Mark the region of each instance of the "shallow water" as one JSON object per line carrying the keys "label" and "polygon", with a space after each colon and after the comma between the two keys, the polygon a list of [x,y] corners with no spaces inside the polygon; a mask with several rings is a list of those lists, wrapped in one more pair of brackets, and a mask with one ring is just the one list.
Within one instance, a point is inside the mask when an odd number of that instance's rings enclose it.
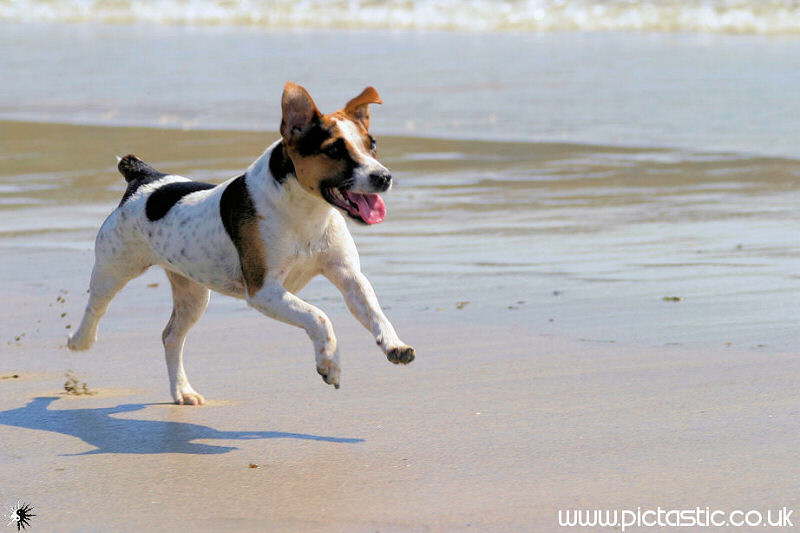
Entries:
{"label": "shallow water", "polygon": [[275,30],[222,27],[191,28],[152,25],[38,24],[0,23],[0,77],[13,82],[0,84],[0,119],[181,128],[276,130],[279,124],[279,93],[287,79],[307,85],[323,110],[335,110],[367,84],[376,86],[386,104],[374,110],[374,128],[378,133],[421,137],[585,143],[620,146],[676,147],[692,151],[733,151],[738,153],[800,157],[800,102],[793,93],[800,84],[800,37],[608,33],[483,33]]}

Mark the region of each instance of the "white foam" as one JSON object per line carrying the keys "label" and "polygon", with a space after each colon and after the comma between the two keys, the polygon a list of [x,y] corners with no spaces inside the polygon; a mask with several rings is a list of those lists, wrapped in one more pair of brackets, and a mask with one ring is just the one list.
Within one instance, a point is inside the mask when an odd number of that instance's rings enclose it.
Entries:
{"label": "white foam", "polygon": [[15,21],[90,21],[112,23],[146,22],[164,24],[209,25],[241,25],[268,28],[349,28],[496,31],[514,30],[519,31],[653,31],[775,34],[800,32],[800,4],[795,0],[448,0],[273,0],[268,2],[253,0],[117,0],[110,2],[99,0],[7,0],[0,3],[0,19]]}

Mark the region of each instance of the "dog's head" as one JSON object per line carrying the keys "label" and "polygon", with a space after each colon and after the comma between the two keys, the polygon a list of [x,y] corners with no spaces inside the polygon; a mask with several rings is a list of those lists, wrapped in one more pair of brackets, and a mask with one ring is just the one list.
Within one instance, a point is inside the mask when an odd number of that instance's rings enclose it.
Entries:
{"label": "dog's head", "polygon": [[297,179],[306,190],[345,212],[354,219],[366,224],[374,224],[382,221],[386,213],[386,206],[378,193],[387,191],[391,185],[391,173],[376,158],[376,142],[368,132],[370,116],[368,104],[383,103],[374,87],[368,87],[345,105],[343,109],[330,114],[321,114],[308,91],[299,85],[289,82],[285,86],[282,98],[282,119],[280,131],[287,154],[292,161]]}

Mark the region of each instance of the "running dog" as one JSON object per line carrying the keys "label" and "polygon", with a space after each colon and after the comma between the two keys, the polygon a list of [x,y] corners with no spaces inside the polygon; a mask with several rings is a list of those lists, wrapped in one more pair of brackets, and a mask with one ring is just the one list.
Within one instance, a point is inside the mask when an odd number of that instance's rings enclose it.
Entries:
{"label": "running dog", "polygon": [[80,326],[68,340],[70,350],[88,350],[96,340],[98,324],[112,298],[128,282],[155,264],[165,269],[173,294],[173,310],[162,336],[172,397],[177,404],[203,405],[205,399],[190,385],[183,366],[183,348],[186,335],[206,309],[211,290],[246,300],[249,305],[269,317],[304,329],[313,343],[317,371],[326,383],[340,388],[340,355],[330,319],[320,310],[294,294],[320,273],[340,289],[352,314],[370,331],[390,362],[408,365],[415,357],[414,349],[402,342],[381,309],[370,282],[361,272],[359,256],[342,214],[366,225],[382,222],[387,210],[379,194],[390,189],[392,180],[389,170],[376,159],[376,142],[369,132],[369,105],[382,103],[377,91],[370,86],[333,114],[322,114],[306,89],[289,81],[282,94],[281,139],[273,143],[242,175],[215,186],[158,171],[132,154],[119,159],[118,168],[128,185],[119,205],[103,223],[95,242],[95,262],[91,277],[88,303]]}

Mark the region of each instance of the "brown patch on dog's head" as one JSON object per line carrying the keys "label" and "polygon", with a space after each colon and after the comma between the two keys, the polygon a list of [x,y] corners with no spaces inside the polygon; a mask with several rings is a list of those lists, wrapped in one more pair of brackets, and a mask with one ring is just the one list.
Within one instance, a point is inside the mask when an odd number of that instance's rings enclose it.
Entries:
{"label": "brown patch on dog's head", "polygon": [[[322,114],[306,89],[290,81],[285,87],[282,98],[282,120],[280,129],[283,140],[284,159],[290,159],[295,176],[304,189],[346,212],[357,220],[371,224],[383,219],[385,207],[377,193],[388,189],[391,178],[388,170],[375,159],[376,151],[375,141],[368,131],[370,118],[368,105],[382,102],[375,88],[368,87],[348,102],[343,109],[329,114]],[[278,165],[276,160],[275,168],[286,168],[288,165]]]}
{"label": "brown patch on dog's head", "polygon": [[375,87],[369,86],[362,91],[359,95],[347,102],[343,111],[350,117],[362,125],[365,132],[369,129],[369,123],[370,117],[369,108],[369,104],[381,104],[383,103]]}
{"label": "brown patch on dog's head", "polygon": [[[374,155],[375,149],[374,139],[368,134],[369,118],[368,104],[381,102],[377,92],[373,87],[368,87],[347,103],[343,109],[327,115],[322,114],[306,89],[289,81],[285,86],[282,98],[282,120],[280,130],[286,150],[295,168],[295,175],[306,190],[319,193],[321,182],[335,180],[347,181],[348,175],[359,164],[364,155]],[[353,127],[343,128],[343,122],[349,122]]]}

